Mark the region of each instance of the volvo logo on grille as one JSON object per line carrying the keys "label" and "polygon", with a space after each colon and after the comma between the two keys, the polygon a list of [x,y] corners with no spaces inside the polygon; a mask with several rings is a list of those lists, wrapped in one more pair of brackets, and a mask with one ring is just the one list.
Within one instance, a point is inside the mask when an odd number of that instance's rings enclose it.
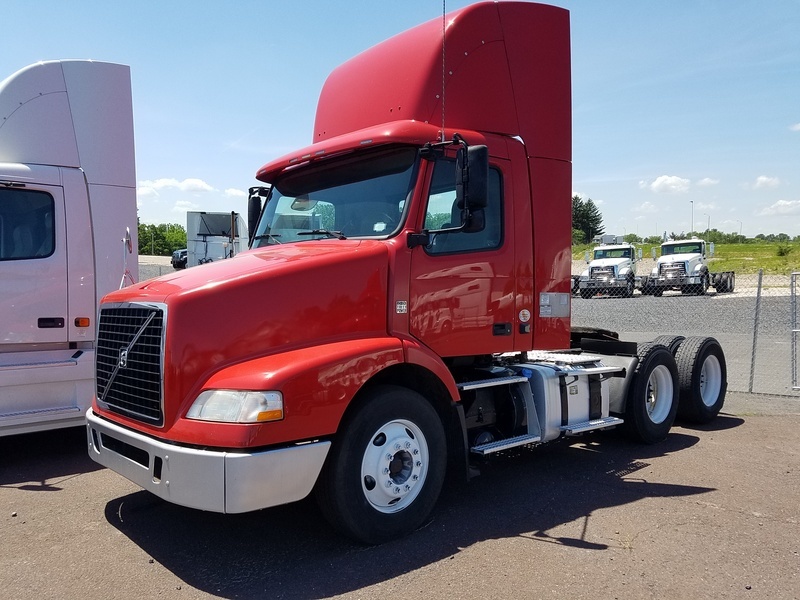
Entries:
{"label": "volvo logo on grille", "polygon": [[120,349],[119,357],[118,366],[123,369],[127,367],[128,355],[128,348]]}

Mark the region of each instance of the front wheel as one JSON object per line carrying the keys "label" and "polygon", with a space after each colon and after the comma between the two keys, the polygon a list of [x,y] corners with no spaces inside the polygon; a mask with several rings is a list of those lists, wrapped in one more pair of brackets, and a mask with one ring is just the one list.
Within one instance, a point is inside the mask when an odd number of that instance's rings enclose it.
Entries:
{"label": "front wheel", "polygon": [[680,392],[679,413],[680,418],[695,423],[707,423],[715,418],[723,406],[727,388],[727,373],[725,357],[719,342],[714,337],[690,337],[685,340],[677,350],[676,357],[679,374],[679,388]]}
{"label": "front wheel", "polygon": [[434,408],[418,393],[398,386],[380,386],[370,391],[355,411],[343,422],[321,474],[316,490],[316,496],[322,512],[333,526],[346,535],[366,544],[379,544],[408,534],[421,525],[433,509],[442,487],[446,466],[446,443],[442,423]]}
{"label": "front wheel", "polygon": [[639,346],[637,352],[639,360],[632,377],[627,400],[624,422],[624,429],[631,438],[644,443],[652,444],[665,439],[675,419],[678,406],[678,373],[675,359],[669,349],[662,344],[646,343]]}

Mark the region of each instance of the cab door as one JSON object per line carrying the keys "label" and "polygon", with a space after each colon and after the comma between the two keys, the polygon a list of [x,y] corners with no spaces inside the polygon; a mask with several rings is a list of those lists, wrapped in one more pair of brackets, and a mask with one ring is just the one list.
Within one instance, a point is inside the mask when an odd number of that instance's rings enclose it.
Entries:
{"label": "cab door", "polygon": [[[513,235],[506,235],[513,220],[513,208],[504,202],[504,169],[511,167],[508,161],[494,161],[489,171],[489,201],[485,211],[485,225],[482,231],[473,233],[457,232],[433,234],[429,246],[416,246],[412,251],[408,313],[410,333],[441,356],[463,356],[511,351],[514,347],[516,333],[515,316],[515,280]],[[461,222],[461,210],[455,205],[455,159],[440,157],[433,164],[423,228],[433,230],[457,227]]]}
{"label": "cab door", "polygon": [[18,187],[0,187],[0,352],[32,349],[34,344],[39,349],[42,345],[67,344],[67,269],[63,189],[59,186],[26,184]]}

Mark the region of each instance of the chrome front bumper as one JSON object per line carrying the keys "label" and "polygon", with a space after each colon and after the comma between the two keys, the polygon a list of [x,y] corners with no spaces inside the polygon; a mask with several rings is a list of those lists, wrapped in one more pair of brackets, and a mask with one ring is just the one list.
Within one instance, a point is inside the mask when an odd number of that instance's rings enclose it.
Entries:
{"label": "chrome front bumper", "polygon": [[204,450],[169,444],[120,426],[101,418],[90,409],[86,413],[89,456],[96,462],[115,471],[146,490],[172,503],[198,509],[222,513],[242,513],[300,500],[310,493],[320,472],[330,447],[330,441],[316,442],[284,448],[255,452],[239,452]]}

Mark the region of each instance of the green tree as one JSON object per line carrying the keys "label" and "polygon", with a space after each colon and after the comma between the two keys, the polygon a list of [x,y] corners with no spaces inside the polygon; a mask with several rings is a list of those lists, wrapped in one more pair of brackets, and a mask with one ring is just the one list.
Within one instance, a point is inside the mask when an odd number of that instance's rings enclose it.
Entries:
{"label": "green tree", "polygon": [[601,235],[605,232],[602,222],[602,215],[597,207],[590,198],[584,201],[579,195],[572,196],[572,229],[583,232],[585,241],[590,242],[596,235]]}
{"label": "green tree", "polygon": [[140,255],[170,256],[177,249],[185,248],[187,244],[187,238],[185,228],[178,224],[146,224],[138,223],[138,250]]}

